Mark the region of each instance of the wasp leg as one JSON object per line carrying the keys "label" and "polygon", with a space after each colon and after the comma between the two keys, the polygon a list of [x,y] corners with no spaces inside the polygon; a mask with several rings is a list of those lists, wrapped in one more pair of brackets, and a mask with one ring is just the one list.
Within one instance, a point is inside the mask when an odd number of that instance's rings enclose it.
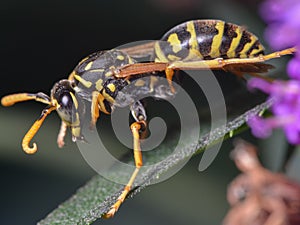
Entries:
{"label": "wasp leg", "polygon": [[123,202],[130,191],[139,171],[143,164],[142,159],[142,155],[140,145],[140,132],[144,129],[146,125],[146,121],[138,121],[140,122],[135,122],[130,126],[133,137],[134,156],[135,164],[135,169],[130,178],[127,184],[120,195],[115,203],[107,213],[102,216],[105,218],[109,218],[113,217],[115,213],[116,213],[120,206]]}
{"label": "wasp leg", "polygon": [[296,53],[297,50],[296,47],[291,47],[293,48],[290,48],[279,51],[274,52],[266,55],[260,56],[258,56],[258,58],[262,58],[263,61],[266,61],[271,59],[280,57],[286,55],[290,55]]}
{"label": "wasp leg", "polygon": [[[133,117],[136,121],[136,122],[143,121],[147,121],[147,117],[145,108],[141,101],[137,101],[133,103],[130,108],[131,112],[131,113]],[[145,139],[147,136],[147,129],[146,122],[144,122],[145,126],[143,127],[146,129],[140,130],[140,139]]]}
{"label": "wasp leg", "polygon": [[92,94],[91,112],[91,127],[94,127],[95,126],[97,121],[99,117],[99,112],[98,101],[98,97],[100,93],[96,91],[95,90]]}
{"label": "wasp leg", "polygon": [[142,101],[136,101],[131,105],[130,110],[133,117],[136,121],[136,122],[141,121],[145,121],[147,120],[146,111],[142,103],[140,102]]}
{"label": "wasp leg", "polygon": [[[176,69],[182,70],[187,69],[185,70],[210,69],[222,69],[227,66],[229,65],[233,65],[254,64],[258,66],[261,65],[257,64],[271,59],[280,57],[284,55],[287,55],[292,54],[296,52],[296,48],[290,48],[284,50],[271,53],[267,55],[263,55],[255,57],[249,58],[232,58],[228,59],[218,58],[210,60],[188,61],[176,61],[169,64],[168,68],[175,70]],[[266,68],[265,64],[261,64],[265,70],[270,68]]]}
{"label": "wasp leg", "polygon": [[61,148],[65,145],[64,138],[66,134],[67,128],[67,124],[63,121],[62,120],[60,129],[57,139],[57,143],[59,148]]}
{"label": "wasp leg", "polygon": [[176,92],[174,87],[172,83],[172,81],[174,74],[174,70],[170,68],[166,68],[165,72],[167,81],[168,81],[169,85],[170,88],[172,93],[174,94]]}
{"label": "wasp leg", "polygon": [[54,110],[57,108],[54,106],[47,106],[42,112],[39,119],[34,123],[30,129],[25,135],[22,142],[22,146],[24,151],[28,154],[33,154],[37,151],[37,147],[36,143],[33,143],[33,147],[30,147],[29,144],[32,139],[39,129],[47,116],[48,115]]}
{"label": "wasp leg", "polygon": [[[280,57],[284,55],[288,55],[292,54],[296,52],[296,48],[289,48],[284,50],[275,52],[265,55],[261,55],[256,57],[248,58],[231,58],[227,59],[219,58],[208,60],[202,60],[202,59],[191,61],[184,61],[164,62],[160,62],[138,63],[125,65],[112,71],[113,75],[117,78],[124,78],[139,74],[154,72],[162,71],[166,71],[166,75],[168,80],[173,76],[172,72],[175,70],[185,70],[218,69],[224,69],[229,68],[229,65],[235,66],[239,65],[243,66],[253,64],[257,67],[256,71],[249,71],[252,72],[266,72],[273,67],[267,64],[262,63],[271,59]],[[248,66],[252,70],[254,66]],[[243,72],[248,72],[247,70]]]}
{"label": "wasp leg", "polygon": [[131,113],[136,122],[132,123],[130,127],[133,137],[133,149],[134,153],[135,169],[131,177],[121,194],[118,198],[117,202],[113,205],[109,211],[109,212],[104,215],[104,218],[109,218],[113,216],[116,212],[125,199],[132,187],[134,181],[140,169],[143,164],[142,159],[142,155],[140,145],[140,141],[141,137],[146,129],[147,126],[146,121],[147,118],[145,109],[143,105],[140,101],[137,101],[131,105]]}
{"label": "wasp leg", "polygon": [[2,98],[1,100],[1,104],[4,106],[11,106],[19,102],[33,100],[44,103],[44,104],[51,105],[50,98],[45,94],[41,92],[40,92],[36,94],[28,93],[21,93],[8,95]]}
{"label": "wasp leg", "polygon": [[93,91],[95,92],[92,92],[92,96],[91,111],[91,127],[93,127],[95,126],[100,114],[100,111],[107,114],[111,114],[109,113],[111,112],[107,111],[107,107],[105,105],[105,99],[102,94],[97,91]]}

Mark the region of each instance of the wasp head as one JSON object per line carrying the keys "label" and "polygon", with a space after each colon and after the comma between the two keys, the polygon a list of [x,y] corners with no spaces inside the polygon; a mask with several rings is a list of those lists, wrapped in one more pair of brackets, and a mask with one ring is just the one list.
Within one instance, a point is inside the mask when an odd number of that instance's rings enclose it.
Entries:
{"label": "wasp head", "polygon": [[[26,134],[23,139],[22,146],[24,151],[29,154],[34,154],[37,150],[37,146],[34,142],[32,147],[30,147],[29,144],[32,139],[39,129],[45,119],[52,111],[56,110],[63,121],[61,130],[59,136],[64,136],[65,131],[64,131],[67,127],[71,128],[73,139],[73,141],[80,140],[85,140],[81,134],[80,114],[84,112],[84,105],[79,101],[75,94],[74,86],[72,82],[68,80],[61,80],[54,85],[51,91],[51,97],[41,92],[37,93],[23,93],[13,94],[5,96],[1,99],[1,104],[4,106],[10,106],[16,103],[30,100],[34,100],[38,102],[41,102],[47,105],[45,109],[42,112],[40,116],[32,126]],[[63,146],[59,144],[60,147]]]}
{"label": "wasp head", "polygon": [[80,114],[83,110],[82,111],[83,105],[78,99],[75,92],[73,83],[71,81],[67,80],[60,80],[59,82],[55,83],[51,91],[51,104],[54,105],[58,114],[62,120],[66,125],[71,127],[73,137],[73,141],[80,140],[84,139],[80,132]]}

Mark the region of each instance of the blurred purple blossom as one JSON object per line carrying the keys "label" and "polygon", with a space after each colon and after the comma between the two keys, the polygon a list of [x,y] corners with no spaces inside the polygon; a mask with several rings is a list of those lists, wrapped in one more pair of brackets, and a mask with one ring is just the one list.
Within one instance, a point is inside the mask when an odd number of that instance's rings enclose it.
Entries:
{"label": "blurred purple blossom", "polygon": [[[289,77],[292,79],[296,79],[300,81],[300,56],[298,52],[294,58],[289,61],[287,69],[288,71]],[[298,49],[300,49],[299,47]],[[300,30],[299,31],[300,33]]]}
{"label": "blurred purple blossom", "polygon": [[265,36],[271,47],[277,50],[281,49],[295,46],[300,45],[300,31],[299,33],[300,25],[300,0],[267,0],[262,3],[260,10],[262,18],[269,24],[266,30]]}
{"label": "blurred purple blossom", "polygon": [[258,116],[253,117],[248,121],[248,125],[252,128],[252,133],[256,136],[262,138],[268,137],[271,133],[272,129],[282,127],[284,131],[289,142],[293,144],[300,144],[300,83],[298,80],[280,81],[275,81],[271,83],[262,79],[258,78],[252,78],[248,84],[250,89],[256,88],[261,90],[266,93],[269,94],[269,98],[274,100],[274,103],[271,108],[274,116],[266,119]]}
{"label": "blurred purple blossom", "polygon": [[[271,110],[274,116],[269,118],[264,118],[257,116],[250,119],[247,124],[252,128],[252,132],[255,136],[263,138],[269,136],[274,128],[282,128],[284,131],[289,142],[293,144],[300,144],[300,53],[298,52],[290,61],[287,66],[287,72],[290,78],[288,81],[280,81],[278,80],[271,83],[267,81],[258,78],[254,78],[249,81],[249,88],[252,89],[256,88],[268,94],[274,101],[274,103]],[[265,0],[261,7],[261,15],[268,25],[265,32],[265,38],[274,50],[281,50],[285,48],[292,47],[300,48],[300,0]]]}

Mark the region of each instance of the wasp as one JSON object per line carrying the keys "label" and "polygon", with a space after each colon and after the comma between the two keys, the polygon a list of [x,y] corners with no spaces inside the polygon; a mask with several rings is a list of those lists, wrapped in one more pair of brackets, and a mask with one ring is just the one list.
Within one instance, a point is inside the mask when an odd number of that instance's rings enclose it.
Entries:
{"label": "wasp", "polygon": [[[135,163],[135,169],[123,191],[115,203],[103,217],[109,218],[114,215],[132,188],[135,179],[143,164],[140,143],[143,133],[147,127],[147,118],[145,106],[139,101],[134,101],[126,95],[136,96],[137,92],[152,93],[159,98],[175,95],[176,91],[172,84],[175,72],[181,70],[224,70],[240,76],[247,74],[258,76],[274,67],[264,61],[296,52],[295,48],[291,48],[265,55],[264,48],[256,36],[241,26],[219,20],[192,20],[178,25],[166,32],[160,40],[128,48],[96,52],[83,59],[75,68],[67,79],[63,79],[54,84],[49,96],[43,93],[25,93],[13,94],[3,97],[1,101],[3,106],[10,106],[18,102],[33,100],[47,105],[39,117],[25,135],[22,142],[22,149],[29,154],[34,154],[37,150],[36,142],[30,147],[30,142],[41,126],[45,119],[52,111],[56,110],[62,121],[57,141],[59,147],[63,147],[66,130],[70,128],[73,141],[83,140],[81,119],[88,110],[91,116],[91,125],[95,126],[100,113],[109,114],[113,113],[114,108],[121,104],[116,102],[116,98],[131,82],[136,81],[135,88],[125,95],[124,101],[130,103],[130,108],[134,121],[130,126],[133,139],[133,152]],[[167,81],[164,89],[157,81],[157,76],[163,76]],[[142,57],[150,54],[150,60],[145,62],[137,62],[137,58]],[[150,78],[145,82],[137,82],[140,77]],[[89,110],[85,109],[86,102],[89,102]]]}

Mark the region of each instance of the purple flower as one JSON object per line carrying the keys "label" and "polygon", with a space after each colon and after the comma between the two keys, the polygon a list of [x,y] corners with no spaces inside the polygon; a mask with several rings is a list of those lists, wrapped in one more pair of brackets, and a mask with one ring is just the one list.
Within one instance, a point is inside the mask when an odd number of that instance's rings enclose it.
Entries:
{"label": "purple flower", "polygon": [[300,81],[296,80],[282,81],[275,81],[271,83],[265,80],[258,78],[252,78],[248,84],[250,89],[257,88],[268,94],[270,98],[274,100],[274,104],[272,105],[271,110],[274,116],[269,118],[265,119],[261,117],[255,116],[248,120],[248,125],[251,127],[253,135],[262,138],[268,137],[273,129],[282,127],[284,131],[289,142],[293,144],[300,144]]}
{"label": "purple flower", "polygon": [[299,33],[300,25],[300,0],[267,0],[262,3],[261,9],[261,16],[268,24],[265,35],[267,40],[271,46],[273,48],[277,50],[289,47],[297,46],[300,42],[300,31]]}
{"label": "purple flower", "polygon": [[[248,125],[251,127],[253,135],[263,138],[268,137],[274,128],[282,128],[284,131],[288,141],[293,144],[300,144],[300,53],[298,51],[294,58],[287,64],[287,70],[290,80],[286,81],[280,81],[278,80],[271,83],[265,80],[254,78],[249,81],[248,85],[250,89],[259,89],[269,95],[269,98],[275,100],[271,108],[273,115],[272,117],[266,118],[255,116],[248,120]],[[271,47],[277,50],[291,47],[295,47],[300,50],[300,0],[265,0],[261,7],[261,15],[268,24],[265,32],[265,36]]]}
{"label": "purple flower", "polygon": [[258,116],[254,116],[248,120],[248,124],[250,128],[251,126],[251,131],[253,135],[259,138],[266,138],[270,136],[274,127],[271,121]]}
{"label": "purple flower", "polygon": [[[289,76],[291,79],[295,79],[300,80],[300,55],[298,52],[295,57],[289,61],[287,69]],[[300,46],[297,48],[300,49]],[[299,31],[300,33],[300,30]]]}

